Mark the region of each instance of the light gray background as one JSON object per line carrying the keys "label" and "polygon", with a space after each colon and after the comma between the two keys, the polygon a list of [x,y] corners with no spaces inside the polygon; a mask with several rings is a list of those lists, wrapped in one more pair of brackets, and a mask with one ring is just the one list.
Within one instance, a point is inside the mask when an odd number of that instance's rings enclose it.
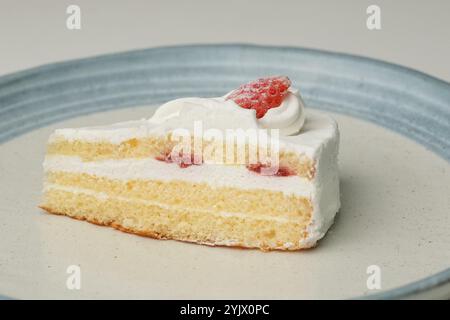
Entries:
{"label": "light gray background", "polygon": [[[205,255],[197,256],[198,247],[174,242],[156,242],[111,231],[107,229],[49,216],[30,215],[40,195],[40,162],[27,160],[42,153],[49,132],[61,123],[35,131],[0,146],[4,150],[0,162],[15,170],[0,170],[4,176],[2,181],[14,181],[11,185],[2,184],[2,206],[13,218],[3,225],[3,237],[14,241],[2,241],[3,251],[2,293],[17,297],[73,297],[76,293],[65,290],[66,266],[75,262],[73,252],[77,252],[75,263],[80,263],[87,272],[84,290],[77,292],[92,298],[100,295],[148,297],[150,288],[156,297],[172,297],[175,292],[179,298],[193,297],[226,298],[235,293],[235,288],[240,286],[242,297],[267,298],[276,294],[280,297],[315,297],[321,294],[331,297],[353,296],[365,292],[366,266],[375,262],[383,268],[383,289],[389,289],[440,271],[447,252],[441,237],[445,234],[447,198],[439,196],[449,181],[448,163],[414,143],[382,128],[337,114],[342,132],[341,158],[343,194],[349,196],[343,203],[346,215],[341,215],[334,228],[316,250],[279,259],[285,253],[275,252],[273,261],[255,251],[243,257],[238,251],[226,251],[204,248]],[[450,1],[368,1],[364,0],[294,1],[262,1],[168,1],[42,0],[36,1],[0,0],[0,75],[45,63],[137,48],[188,43],[247,42],[265,44],[303,46],[365,55],[409,66],[450,81],[448,58],[450,54],[448,13],[450,8]],[[70,31],[65,28],[66,6],[73,3],[82,7],[82,31]],[[372,2],[382,7],[382,31],[366,30],[366,8]],[[112,115],[99,114],[70,120],[71,127],[90,121],[95,123]],[[114,111],[116,119],[135,118],[136,108]],[[208,270],[218,266],[221,277],[205,278]],[[31,201],[16,203],[17,189]],[[180,264],[194,274],[186,278],[178,271]],[[416,197],[416,187],[420,187],[428,202]],[[369,197],[381,195],[386,199],[381,205]],[[153,256],[163,257],[161,264],[154,264],[151,260]],[[283,291],[273,291],[281,281],[286,284]],[[427,219],[422,223],[424,212],[433,213],[433,219]],[[251,269],[263,260],[267,268]],[[321,277],[311,278],[307,270],[313,270]],[[364,193],[368,183],[374,187],[371,193]],[[323,291],[322,283],[336,284]],[[148,116],[148,109],[141,109],[141,116]],[[127,257],[138,258],[138,263],[131,263]],[[161,268],[153,271],[139,266]],[[377,165],[383,161],[387,163],[387,168]],[[242,268],[242,260],[251,268]],[[79,237],[87,232],[93,237]],[[363,158],[355,157],[355,149]],[[195,279],[203,279],[199,287]],[[108,246],[115,250],[100,250]],[[164,282],[172,279],[170,287]],[[278,273],[283,279],[271,276]],[[387,180],[380,179],[387,172]],[[92,249],[78,251],[78,247]],[[403,212],[407,212],[408,225]]]}
{"label": "light gray background", "polygon": [[[350,53],[372,57],[400,64],[420,70],[450,82],[450,35],[450,0],[319,0],[298,1],[262,0],[241,1],[237,0],[222,1],[214,0],[180,1],[170,0],[42,0],[36,1],[14,0],[0,0],[0,75],[42,64],[111,52],[156,46],[192,43],[245,42],[261,44],[302,46]],[[381,6],[382,20],[382,31],[369,31],[366,27],[366,9],[371,3]],[[71,30],[66,29],[66,7],[71,4],[80,5],[82,14],[82,30]]]}

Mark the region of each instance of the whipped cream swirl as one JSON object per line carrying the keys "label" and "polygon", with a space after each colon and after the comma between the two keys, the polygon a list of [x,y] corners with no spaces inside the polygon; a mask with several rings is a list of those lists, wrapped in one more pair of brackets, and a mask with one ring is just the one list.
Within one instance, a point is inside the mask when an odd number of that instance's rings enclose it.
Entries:
{"label": "whipped cream swirl", "polygon": [[235,129],[240,128],[247,129],[252,128],[275,129],[279,129],[281,135],[290,135],[298,133],[301,129],[305,120],[304,104],[299,94],[298,90],[289,89],[288,93],[279,107],[269,109],[265,115],[261,118],[257,119],[255,110],[242,108],[233,101],[225,99],[229,94],[222,97],[212,98],[183,98],[170,101],[164,104],[158,108],[153,116],[149,121],[153,123],[163,124],[169,128],[192,127],[193,121],[202,121],[207,128],[228,129]]}

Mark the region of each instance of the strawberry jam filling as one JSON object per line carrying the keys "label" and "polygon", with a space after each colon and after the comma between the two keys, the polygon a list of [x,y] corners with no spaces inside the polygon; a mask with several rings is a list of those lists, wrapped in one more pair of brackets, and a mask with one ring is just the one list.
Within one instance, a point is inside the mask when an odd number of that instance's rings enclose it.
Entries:
{"label": "strawberry jam filling", "polygon": [[[280,166],[277,171],[273,174],[270,175],[283,177],[287,176],[291,176],[295,175],[295,172],[291,169],[286,166]],[[251,164],[246,166],[248,170],[262,175],[262,171],[264,168],[268,168],[268,166],[260,163],[256,164]]]}
{"label": "strawberry jam filling", "polygon": [[[173,157],[170,152],[166,152],[165,154],[155,157],[156,160],[161,161],[167,163],[175,163],[181,168],[185,168],[189,167],[193,165],[202,165],[204,161],[194,161],[196,160],[193,154],[189,157],[190,156],[185,156]],[[269,175],[274,176],[283,177],[296,175],[295,171],[286,166],[280,166],[277,171]],[[250,164],[245,167],[250,171],[259,174],[263,174],[263,168],[269,168],[268,166],[260,163],[256,164]]]}

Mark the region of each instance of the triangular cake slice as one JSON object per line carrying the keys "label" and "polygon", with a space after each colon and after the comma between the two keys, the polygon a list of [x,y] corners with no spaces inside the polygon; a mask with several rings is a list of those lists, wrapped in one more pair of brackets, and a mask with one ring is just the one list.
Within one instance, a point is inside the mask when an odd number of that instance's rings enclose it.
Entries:
{"label": "triangular cake slice", "polygon": [[116,228],[128,232],[160,239],[172,239],[211,245],[234,246],[267,250],[296,250],[314,246],[330,226],[339,207],[339,186],[337,161],[339,134],[336,122],[328,116],[305,112],[302,99],[297,91],[291,89],[288,77],[271,77],[256,80],[218,98],[184,98],[171,101],[159,107],[151,118],[99,127],[56,130],[49,139],[47,154],[44,163],[45,176],[42,208],[49,212]]}

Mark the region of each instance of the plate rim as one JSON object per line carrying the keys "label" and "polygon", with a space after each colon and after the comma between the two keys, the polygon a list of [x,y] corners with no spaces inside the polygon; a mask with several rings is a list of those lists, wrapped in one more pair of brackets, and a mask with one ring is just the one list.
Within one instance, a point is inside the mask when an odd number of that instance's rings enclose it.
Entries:
{"label": "plate rim", "polygon": [[[0,91],[4,84],[16,81],[34,74],[87,62],[92,62],[121,57],[134,54],[153,52],[159,50],[183,50],[209,48],[234,48],[238,49],[247,48],[282,52],[289,51],[319,55],[323,57],[331,57],[337,59],[343,59],[355,63],[369,64],[375,67],[380,67],[402,73],[402,74],[422,79],[427,82],[432,86],[437,86],[450,90],[450,83],[446,81],[417,70],[397,64],[358,55],[331,51],[293,46],[281,46],[261,45],[241,43],[222,43],[220,44],[190,44],[163,46],[103,54],[93,56],[50,63],[10,73],[0,76]],[[431,292],[437,289],[450,284],[450,267],[441,271],[402,286],[377,293],[372,293],[365,295],[354,297],[351,299],[398,299],[413,298],[418,295]],[[38,129],[32,128],[29,130],[15,135],[2,140],[0,140],[0,145],[23,134]],[[9,299],[13,298],[0,293],[0,299]],[[444,155],[438,153],[438,155],[449,163],[449,159]],[[424,143],[417,142],[423,146]]]}

